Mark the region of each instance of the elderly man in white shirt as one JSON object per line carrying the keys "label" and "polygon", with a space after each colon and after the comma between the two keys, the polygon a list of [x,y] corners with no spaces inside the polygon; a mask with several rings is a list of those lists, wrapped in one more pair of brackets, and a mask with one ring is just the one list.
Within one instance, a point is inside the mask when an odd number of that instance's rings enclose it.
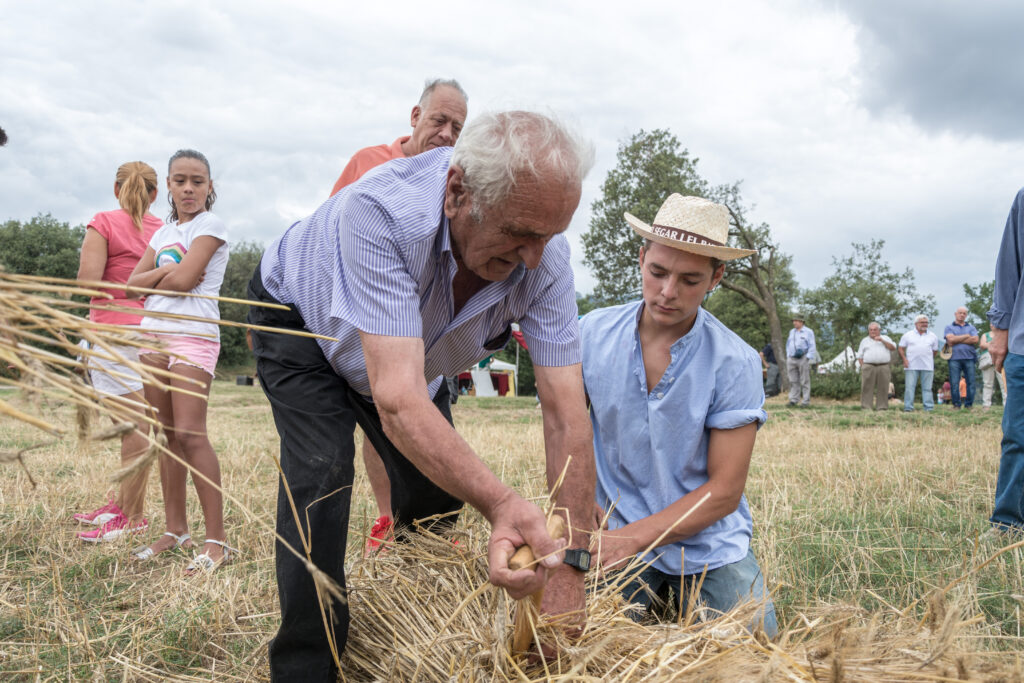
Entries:
{"label": "elderly man in white shirt", "polygon": [[888,336],[881,334],[880,324],[873,321],[868,325],[868,336],[861,341],[856,356],[861,372],[862,387],[861,394],[861,405],[864,410],[872,410],[872,394],[874,397],[874,410],[886,410],[888,406],[888,389],[891,376],[891,353],[898,347]]}
{"label": "elderly man in white shirt", "polygon": [[929,320],[926,315],[919,315],[915,320],[915,327],[903,335],[899,343],[899,351],[904,367],[905,375],[904,412],[912,412],[916,383],[920,378],[924,411],[931,411],[933,407],[932,383],[934,372],[934,357],[939,348],[938,336],[928,330]]}

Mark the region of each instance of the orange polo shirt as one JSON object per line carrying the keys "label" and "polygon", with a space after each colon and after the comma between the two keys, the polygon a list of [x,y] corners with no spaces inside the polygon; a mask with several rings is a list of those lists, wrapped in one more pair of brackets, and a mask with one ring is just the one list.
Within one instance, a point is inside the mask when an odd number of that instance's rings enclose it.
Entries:
{"label": "orange polo shirt", "polygon": [[364,148],[353,155],[336,182],[330,194],[332,196],[346,186],[357,180],[369,170],[381,164],[396,158],[402,158],[406,156],[402,149],[402,144],[409,140],[411,136],[404,136],[399,138],[390,145],[380,145]]}

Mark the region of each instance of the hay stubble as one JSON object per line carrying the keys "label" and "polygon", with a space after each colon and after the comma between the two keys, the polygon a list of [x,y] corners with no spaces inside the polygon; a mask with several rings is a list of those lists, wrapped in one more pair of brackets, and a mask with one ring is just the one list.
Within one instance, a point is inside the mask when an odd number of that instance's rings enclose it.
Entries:
{"label": "hay stubble", "polygon": [[[1020,679],[1019,596],[1024,595],[1020,550],[1010,550],[977,571],[972,571],[1001,547],[979,537],[991,499],[998,456],[998,415],[866,416],[847,406],[801,412],[773,405],[773,419],[759,434],[748,491],[755,522],[755,549],[776,598],[783,634],[773,645],[745,633],[740,611],[707,628],[697,623],[652,627],[633,624],[613,599],[594,599],[588,631],[548,668],[508,656],[511,606],[500,591],[485,587],[452,618],[454,609],[486,581],[483,553],[487,531],[478,515],[468,510],[457,528],[460,545],[414,546],[365,562],[357,560],[374,511],[368,484],[360,472],[355,485],[349,543],[352,632],[344,660],[348,680],[512,680],[613,678],[623,680],[868,680]],[[95,505],[116,468],[115,442],[90,442],[85,455],[68,439],[23,455],[39,485],[34,491],[17,465],[0,465],[0,670],[30,680],[89,678],[140,680],[266,680],[266,645],[278,625],[272,538],[249,516],[273,520],[276,490],[276,431],[259,388],[214,384],[209,423],[225,486],[245,509],[226,501],[228,535],[245,552],[234,564],[199,580],[182,577],[185,555],[170,553],[141,568],[126,561],[132,540],[93,548],[76,540],[70,514]],[[544,501],[543,442],[538,409],[526,398],[511,400],[464,399],[453,409],[458,428],[498,474],[537,502]],[[3,422],[0,449],[15,452],[42,440],[32,426]],[[74,409],[50,402],[39,416],[69,433],[76,431]],[[163,529],[158,484],[152,482],[147,501],[152,526],[147,539]],[[4,399],[26,413],[36,410],[18,392],[6,392]],[[194,496],[189,496],[189,520],[202,520]],[[965,575],[945,593],[936,592]]]}

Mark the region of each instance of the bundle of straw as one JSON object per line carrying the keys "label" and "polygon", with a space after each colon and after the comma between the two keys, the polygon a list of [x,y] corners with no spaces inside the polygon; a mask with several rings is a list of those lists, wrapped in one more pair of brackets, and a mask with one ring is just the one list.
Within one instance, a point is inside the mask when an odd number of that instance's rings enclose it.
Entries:
{"label": "bundle of straw", "polygon": [[[471,521],[457,533],[458,546],[447,538],[418,533],[381,555],[355,561],[347,576],[351,625],[342,664],[346,681],[517,681],[578,680],[653,681],[835,681],[994,680],[995,665],[966,656],[958,637],[974,622],[939,595],[928,607],[925,623],[905,614],[873,615],[857,607],[833,606],[797,616],[793,625],[774,642],[745,630],[758,608],[753,604],[742,604],[723,616],[696,611],[668,624],[637,623],[628,617],[628,607],[614,589],[601,586],[592,572],[588,581],[588,622],[581,636],[573,639],[542,621],[541,637],[558,645],[558,658],[547,662],[514,654],[510,648],[514,603],[504,592],[489,586],[485,547],[488,534],[483,520]],[[1007,680],[1020,680],[1021,671],[1009,670]]]}
{"label": "bundle of straw", "polygon": [[[95,323],[77,314],[86,304],[71,300],[72,296],[103,299],[113,299],[104,289],[126,289],[125,285],[13,274],[0,269],[0,360],[8,369],[10,377],[0,374],[0,383],[19,388],[32,397],[51,398],[77,407],[77,429],[79,442],[120,437],[133,428],[139,417],[128,402],[111,398],[97,391],[85,379],[90,358],[115,360],[128,366],[138,373],[144,384],[156,383],[159,377],[173,377],[200,385],[199,380],[189,380],[171,372],[126,359],[116,347],[152,347],[153,341],[144,340],[131,328]],[[160,455],[173,459],[217,489],[270,534],[277,536],[272,524],[258,518],[233,495],[205,477],[168,448],[160,433],[160,424],[151,406],[147,406],[145,419],[153,429],[148,433],[149,448],[131,463],[113,475],[113,480],[120,480],[148,466]],[[65,430],[42,416],[41,409],[31,415],[0,398],[0,413],[33,426],[55,437],[64,437]],[[309,562],[310,548],[294,549],[278,536],[288,550],[306,562],[322,595],[340,595],[340,590],[329,577]],[[219,302],[240,303],[287,309],[283,305],[252,302],[230,298],[134,288],[135,293],[212,299]],[[147,311],[146,316],[205,322],[256,329],[267,328],[222,320],[213,321],[194,316]],[[47,443],[27,448],[0,451],[0,462],[17,462],[28,472],[24,454]],[[113,419],[115,426],[90,434],[93,412]],[[279,333],[325,339],[331,338],[299,330],[275,330]],[[162,384],[165,389],[204,396],[184,387]],[[135,314],[138,309],[121,309]]]}

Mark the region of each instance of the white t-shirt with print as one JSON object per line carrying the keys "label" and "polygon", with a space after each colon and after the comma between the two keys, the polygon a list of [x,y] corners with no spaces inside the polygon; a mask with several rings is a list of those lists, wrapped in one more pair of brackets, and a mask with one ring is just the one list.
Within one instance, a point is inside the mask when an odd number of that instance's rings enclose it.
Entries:
{"label": "white t-shirt with print", "polygon": [[[180,263],[196,238],[208,235],[224,241],[211,257],[202,279],[190,293],[215,296],[219,295],[229,255],[226,226],[222,220],[209,212],[203,212],[187,223],[168,223],[158,229],[149,242],[155,253],[155,266],[159,267],[168,263]],[[191,297],[177,297],[157,295],[147,295],[145,302],[146,311],[175,313],[201,317],[213,320],[220,320],[218,301]],[[212,336],[206,338],[219,341],[219,324],[167,319],[146,316],[140,326],[150,332],[192,335],[203,334]]]}

